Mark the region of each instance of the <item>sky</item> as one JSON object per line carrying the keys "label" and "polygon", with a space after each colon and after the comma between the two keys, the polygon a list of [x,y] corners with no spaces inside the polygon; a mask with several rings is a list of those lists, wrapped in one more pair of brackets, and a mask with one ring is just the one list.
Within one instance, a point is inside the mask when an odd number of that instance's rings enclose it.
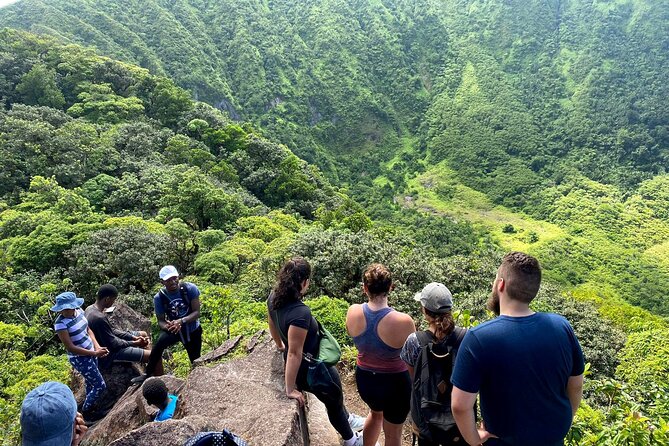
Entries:
{"label": "sky", "polygon": [[19,0],[0,0],[0,8],[16,2]]}

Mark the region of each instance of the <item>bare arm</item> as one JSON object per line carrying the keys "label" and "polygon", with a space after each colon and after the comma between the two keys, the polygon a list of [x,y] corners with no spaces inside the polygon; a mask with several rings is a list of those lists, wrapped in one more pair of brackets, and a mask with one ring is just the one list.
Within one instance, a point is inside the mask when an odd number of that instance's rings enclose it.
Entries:
{"label": "bare arm", "polygon": [[268,324],[271,336],[275,343],[278,350],[283,351],[285,347],[281,338],[278,330],[270,314],[268,312]]}
{"label": "bare arm", "polygon": [[290,398],[297,399],[300,405],[304,405],[304,397],[300,391],[296,389],[296,380],[298,372],[302,359],[303,349],[308,330],[291,325],[288,330],[288,352],[286,362],[285,377],[286,395]]}
{"label": "bare arm", "polygon": [[191,305],[191,311],[188,315],[181,319],[184,323],[189,323],[194,321],[198,319],[200,315],[200,308],[201,304],[199,298],[198,298],[191,300],[190,307]]}
{"label": "bare arm", "polygon": [[403,332],[401,336],[403,339],[402,345],[405,345],[404,344],[410,335],[416,331],[416,327],[415,323],[411,317],[412,316],[406,315],[405,314],[406,317],[404,318],[402,326]]}
{"label": "bare arm", "polygon": [[87,329],[88,334],[92,341],[94,346],[94,350],[99,350],[101,347],[98,342],[93,332],[89,326]]}
{"label": "bare arm", "polygon": [[576,414],[582,398],[584,378],[583,374],[576,376],[571,376],[568,381],[566,389],[568,397],[570,401],[572,409],[572,417]]}
{"label": "bare arm", "polygon": [[159,326],[161,330],[171,332],[170,328],[171,328],[172,324],[165,319],[165,314],[156,314],[157,321]]}
{"label": "bare arm", "polygon": [[345,323],[348,336],[352,336],[352,337],[356,335],[355,330],[352,330],[352,326],[354,317],[355,317],[352,310],[358,305],[355,304],[353,305],[352,305],[348,308]]}
{"label": "bare arm", "polygon": [[454,386],[451,395],[451,407],[453,415],[459,430],[465,440],[469,445],[476,446],[480,445],[494,436],[484,429],[477,429],[476,424],[476,420],[474,410],[474,405],[476,401],[477,393],[472,393],[466,392]]}
{"label": "bare arm", "polygon": [[96,350],[90,350],[77,346],[73,343],[69,334],[66,330],[58,330],[57,334],[59,338],[64,345],[67,350],[72,353],[79,356],[96,356]]}

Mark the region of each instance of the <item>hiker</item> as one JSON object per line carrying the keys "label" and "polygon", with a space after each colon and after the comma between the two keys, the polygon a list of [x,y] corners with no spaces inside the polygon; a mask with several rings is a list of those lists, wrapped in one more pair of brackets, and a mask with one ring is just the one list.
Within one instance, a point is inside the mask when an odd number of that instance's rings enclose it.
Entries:
{"label": "hiker", "polygon": [[[99,288],[95,303],[86,308],[85,315],[92,330],[99,344],[109,350],[110,354],[100,360],[100,367],[104,369],[111,366],[112,362],[137,362],[144,363],[148,362],[151,351],[149,347],[149,335],[143,331],[125,331],[117,329],[112,326],[108,316],[114,308],[114,304],[118,296],[118,289],[113,284],[105,284]],[[157,368],[162,368],[162,362],[158,362]]]}
{"label": "hiker", "polygon": [[77,446],[88,429],[81,414],[77,412],[77,403],[70,388],[60,382],[46,382],[28,393],[22,403],[20,415],[20,422],[22,434],[22,446]]}
{"label": "hiker", "polygon": [[56,297],[56,303],[50,310],[59,313],[54,323],[54,328],[59,338],[66,348],[69,361],[75,369],[83,376],[86,386],[86,398],[80,410],[85,414],[91,409],[93,405],[106,389],[106,384],[98,368],[98,359],[109,354],[108,349],[99,345],[92,330],[88,326],[88,322],[81,308],[84,300],[72,292],[63,292]]}
{"label": "hiker", "polygon": [[[487,307],[500,316],[468,330],[461,344],[452,376],[452,411],[461,433],[469,444],[541,446],[562,445],[582,397],[584,360],[581,348],[570,324],[561,316],[549,313],[536,313],[528,307],[539,291],[541,279],[541,267],[536,259],[524,253],[512,252],[505,256],[494,280]],[[479,392],[483,425],[477,430],[473,407]]]}
{"label": "hiker", "polygon": [[178,399],[178,395],[169,394],[166,384],[159,378],[152,377],[154,378],[147,379],[142,388],[143,395],[147,403],[159,409],[154,419],[154,421],[160,422],[172,419],[176,410]]}
{"label": "hiker", "polygon": [[325,405],[331,424],[342,437],[344,446],[362,446],[362,436],[353,433],[362,429],[364,421],[361,417],[348,413],[344,405],[341,381],[335,366],[327,367],[327,382],[312,390],[307,382],[309,362],[305,355],[318,356],[319,342],[319,330],[317,321],[313,317],[309,308],[301,301],[309,286],[312,266],[302,257],[294,257],[285,263],[279,271],[276,283],[268,298],[268,322],[271,335],[278,349],[283,352],[285,364],[285,391],[288,398],[297,400],[300,406],[304,406],[305,400],[302,391],[312,392]]}
{"label": "hiker", "polygon": [[170,264],[162,268],[159,273],[160,280],[163,287],[154,297],[154,307],[161,333],[151,352],[146,369],[146,374],[133,378],[132,383],[140,383],[148,377],[162,374],[162,355],[165,349],[179,342],[183,344],[187,352],[191,364],[201,355],[202,337],[202,329],[199,322],[200,306],[200,292],[196,285],[188,282],[180,282],[178,270]]}
{"label": "hiker", "polygon": [[[434,282],[425,286],[421,292],[416,294],[414,299],[420,302],[423,315],[428,324],[427,330],[414,332],[408,337],[402,349],[401,357],[407,364],[413,380],[411,408],[412,427],[419,446],[456,446],[465,444],[454,420],[451,410],[451,373],[457,352],[466,330],[455,326],[452,313],[453,301],[451,291],[442,283]],[[433,403],[429,406],[424,403],[428,401]]]}
{"label": "hiker", "polygon": [[411,380],[406,363],[400,359],[400,352],[408,336],[415,331],[415,324],[409,315],[396,311],[388,305],[388,295],[392,289],[392,274],[384,265],[376,263],[369,266],[363,274],[363,291],[369,300],[365,304],[353,304],[348,310],[346,320],[346,328],[358,351],[355,374],[358,391],[362,399],[370,409],[363,428],[364,443],[368,445],[375,444],[383,428],[386,446],[400,446],[402,438],[402,428],[410,408]]}

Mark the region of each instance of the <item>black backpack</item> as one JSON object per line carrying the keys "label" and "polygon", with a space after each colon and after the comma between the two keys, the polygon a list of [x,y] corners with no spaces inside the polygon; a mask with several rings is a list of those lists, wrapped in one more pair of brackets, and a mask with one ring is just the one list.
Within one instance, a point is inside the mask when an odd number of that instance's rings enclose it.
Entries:
{"label": "black backpack", "polygon": [[418,431],[418,436],[422,439],[443,445],[458,444],[466,444],[457,427],[451,411],[451,397],[452,385],[450,380],[457,350],[466,332],[465,329],[456,327],[452,333],[443,341],[439,344],[430,331],[420,331],[415,333],[421,347],[420,355],[414,369],[414,377],[411,401],[411,417]]}
{"label": "black backpack", "polygon": [[180,294],[180,298],[170,300],[165,293],[165,288],[161,288],[159,295],[165,311],[166,320],[177,320],[186,316],[191,313],[190,302],[188,298],[188,293],[186,285],[182,283],[179,287]]}
{"label": "black backpack", "polygon": [[201,432],[190,438],[186,442],[183,446],[247,446],[247,443],[239,437],[224,429],[222,432]]}

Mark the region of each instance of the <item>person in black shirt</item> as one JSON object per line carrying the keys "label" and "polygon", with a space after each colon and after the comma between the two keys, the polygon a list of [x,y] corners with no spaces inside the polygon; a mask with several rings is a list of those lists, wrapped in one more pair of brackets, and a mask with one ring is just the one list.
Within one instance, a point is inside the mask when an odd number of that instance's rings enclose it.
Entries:
{"label": "person in black shirt", "polygon": [[106,347],[109,351],[109,355],[100,361],[100,368],[108,368],[113,361],[128,362],[136,362],[147,363],[150,356],[149,337],[145,331],[125,331],[114,328],[108,318],[109,309],[113,308],[115,301],[118,296],[118,291],[114,285],[106,284],[99,288],[95,303],[86,308],[85,315],[89,322],[89,326],[97,338],[100,345]]}
{"label": "person in black shirt", "polygon": [[330,422],[344,440],[344,446],[362,446],[362,436],[354,434],[352,427],[358,429],[362,427],[361,418],[348,413],[344,405],[341,383],[337,369],[333,366],[327,367],[334,383],[327,391],[310,389],[307,380],[308,363],[303,359],[303,353],[309,353],[314,356],[318,355],[319,340],[318,335],[318,324],[311,314],[310,309],[301,301],[309,286],[311,268],[308,262],[300,257],[294,257],[283,265],[278,274],[277,282],[268,299],[268,322],[271,335],[278,349],[283,352],[285,363],[285,390],[288,397],[297,400],[301,407],[306,403],[302,391],[312,392],[325,405]]}

